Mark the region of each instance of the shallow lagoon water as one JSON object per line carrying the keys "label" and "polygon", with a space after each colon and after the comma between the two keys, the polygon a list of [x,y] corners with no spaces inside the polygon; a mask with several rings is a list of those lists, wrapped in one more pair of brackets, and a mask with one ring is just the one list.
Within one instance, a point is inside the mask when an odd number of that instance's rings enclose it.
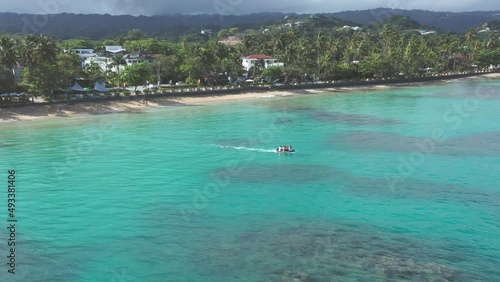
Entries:
{"label": "shallow lagoon water", "polygon": [[[358,93],[309,94],[203,106],[166,108],[141,114],[122,114],[91,116],[71,119],[2,124],[0,135],[0,170],[16,169],[18,192],[18,272],[14,278],[2,269],[0,281],[486,281],[499,281],[500,241],[500,169],[499,136],[500,100],[496,91],[500,80],[458,80],[446,84]],[[446,135],[444,141],[435,143],[435,150],[427,152],[417,144],[431,139],[436,128]],[[282,144],[293,144],[296,154],[280,155],[272,150]],[[6,243],[0,243],[1,263],[5,265]],[[469,105],[462,116],[454,110],[463,105]],[[1,212],[0,221],[6,223],[6,212]],[[486,91],[486,95],[476,96],[478,89]],[[0,198],[7,199],[2,188]]]}

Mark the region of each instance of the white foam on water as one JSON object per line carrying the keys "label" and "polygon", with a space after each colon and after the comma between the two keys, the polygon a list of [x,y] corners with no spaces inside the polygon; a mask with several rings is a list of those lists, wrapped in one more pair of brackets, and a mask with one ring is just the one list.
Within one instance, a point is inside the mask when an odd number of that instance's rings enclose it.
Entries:
{"label": "white foam on water", "polygon": [[267,149],[255,148],[239,146],[226,146],[218,145],[218,147],[222,148],[238,150],[252,151],[266,153],[274,153],[277,151],[274,149]]}

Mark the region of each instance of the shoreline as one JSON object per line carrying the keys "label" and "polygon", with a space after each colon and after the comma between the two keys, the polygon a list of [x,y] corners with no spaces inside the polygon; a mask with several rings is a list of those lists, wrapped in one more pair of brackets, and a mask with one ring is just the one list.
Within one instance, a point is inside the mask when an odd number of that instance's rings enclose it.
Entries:
{"label": "shoreline", "polygon": [[[446,83],[452,80],[490,78],[500,78],[500,73],[486,73],[459,77],[450,76],[437,79],[416,81],[381,81],[362,83],[316,84],[310,84],[282,87],[277,87],[273,89],[261,88],[237,89],[239,93],[230,93],[214,90],[207,93],[202,92],[192,96],[186,93],[178,93],[147,96],[147,104],[141,103],[145,96],[140,96],[111,100],[69,101],[54,103],[33,104],[3,108],[0,108],[0,123],[24,121],[31,121],[52,118],[67,118],[88,115],[93,115],[117,113],[137,112],[168,107],[198,105],[249,100],[261,98],[270,98],[312,94],[331,93],[341,93],[361,91],[384,90],[402,87],[410,87],[427,85],[439,83]],[[62,107],[62,113],[57,110]]]}

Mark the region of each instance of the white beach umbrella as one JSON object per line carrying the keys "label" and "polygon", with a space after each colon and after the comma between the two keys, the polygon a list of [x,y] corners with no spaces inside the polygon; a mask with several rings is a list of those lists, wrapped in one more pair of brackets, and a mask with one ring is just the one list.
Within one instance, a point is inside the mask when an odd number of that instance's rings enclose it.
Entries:
{"label": "white beach umbrella", "polygon": [[109,92],[109,88],[108,90],[105,86],[98,82],[96,82],[95,85],[94,89],[98,92]]}

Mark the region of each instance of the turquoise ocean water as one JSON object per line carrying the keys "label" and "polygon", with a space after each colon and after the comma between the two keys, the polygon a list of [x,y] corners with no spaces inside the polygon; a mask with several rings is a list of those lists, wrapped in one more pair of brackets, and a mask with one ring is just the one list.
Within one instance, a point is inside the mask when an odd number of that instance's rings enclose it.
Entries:
{"label": "turquoise ocean water", "polygon": [[[500,79],[471,79],[427,86],[352,93],[299,94],[285,97],[267,97],[254,100],[201,106],[181,106],[141,113],[103,115],[0,124],[0,184],[0,231],[0,281],[500,281]],[[16,263],[16,276],[7,273],[7,170],[16,169]],[[278,145],[292,144],[298,152],[291,155],[280,155],[273,151]]]}

